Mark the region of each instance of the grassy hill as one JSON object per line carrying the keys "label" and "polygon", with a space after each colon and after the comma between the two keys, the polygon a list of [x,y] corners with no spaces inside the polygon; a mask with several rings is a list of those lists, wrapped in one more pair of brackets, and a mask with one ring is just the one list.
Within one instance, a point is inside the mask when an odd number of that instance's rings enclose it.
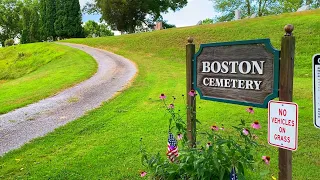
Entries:
{"label": "grassy hill", "polygon": [[[299,146],[297,151],[293,153],[293,178],[299,180],[314,179],[318,178],[317,172],[320,166],[319,131],[313,126],[312,103],[311,59],[314,54],[319,52],[320,42],[320,10],[310,11],[236,21],[232,22],[173,29],[154,32],[95,39],[72,39],[67,42],[84,44],[108,50],[121,55],[135,62],[139,69],[139,74],[131,87],[100,108],[42,138],[37,139],[18,150],[9,153],[0,159],[0,177],[7,179],[26,178],[45,179],[139,179],[139,171],[145,168],[140,164],[139,141],[142,136],[147,146],[147,150],[154,153],[159,151],[164,155],[166,151],[168,117],[162,109],[162,103],[159,99],[160,93],[165,93],[168,97],[177,96],[176,109],[183,109],[183,100],[180,95],[185,93],[185,46],[189,36],[194,37],[197,49],[201,43],[229,41],[262,38],[270,38],[274,47],[280,49],[281,38],[284,34],[283,27],[288,23],[295,25],[296,49],[294,91],[294,101],[299,104]],[[203,130],[208,130],[211,125],[223,125],[228,129],[233,125],[239,123],[240,117],[250,121],[245,111],[246,107],[221,103],[198,100],[197,118],[203,123],[197,127]],[[267,109],[256,109],[254,120],[259,120],[262,126],[262,130],[256,132],[263,146],[256,153],[258,158],[265,154],[271,156],[271,167],[261,166],[256,173],[247,175],[247,179],[261,179],[259,171],[270,170],[265,179],[271,179],[272,174],[277,175],[277,148],[272,147],[267,144]]]}
{"label": "grassy hill", "polygon": [[8,47],[0,49],[0,114],[8,112],[12,110],[40,100],[80,82],[86,79],[95,73],[97,68],[96,62],[92,57],[81,51],[64,46],[51,43],[34,43],[36,44],[31,44]]}

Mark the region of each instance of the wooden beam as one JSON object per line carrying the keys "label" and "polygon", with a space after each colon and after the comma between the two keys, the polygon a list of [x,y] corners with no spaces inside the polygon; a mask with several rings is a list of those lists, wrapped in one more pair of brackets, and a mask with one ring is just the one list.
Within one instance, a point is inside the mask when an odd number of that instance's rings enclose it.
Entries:
{"label": "wooden beam", "polygon": [[187,136],[190,143],[190,146],[193,147],[195,146],[196,138],[196,103],[195,96],[191,96],[187,94],[192,90],[193,90],[193,81],[194,83],[193,74],[193,59],[195,52],[195,46],[193,43],[193,38],[189,37],[188,39],[188,43],[186,46],[186,89],[187,109]]}
{"label": "wooden beam", "polygon": [[[294,67],[295,45],[295,38],[292,34],[294,27],[291,25],[286,25],[285,28],[286,33],[284,37],[282,37],[281,49],[280,72],[279,100],[282,101],[292,102],[293,90],[293,83]],[[279,148],[279,180],[292,180],[292,151],[287,150]]]}

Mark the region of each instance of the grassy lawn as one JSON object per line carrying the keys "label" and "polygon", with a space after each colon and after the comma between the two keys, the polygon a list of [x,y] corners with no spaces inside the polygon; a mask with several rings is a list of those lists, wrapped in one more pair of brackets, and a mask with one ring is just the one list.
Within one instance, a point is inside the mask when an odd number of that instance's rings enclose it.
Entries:
{"label": "grassy lawn", "polygon": [[[263,38],[270,38],[274,46],[279,49],[281,37],[284,35],[283,26],[289,23],[295,24],[296,48],[294,91],[294,101],[299,104],[299,146],[297,151],[293,153],[293,176],[295,180],[318,179],[317,171],[320,167],[319,130],[313,126],[312,101],[311,58],[319,50],[320,44],[320,10],[243,20],[239,21],[166,30],[155,32],[94,39],[74,39],[67,42],[80,43],[108,50],[121,55],[133,61],[138,65],[139,73],[132,86],[116,97],[111,101],[107,102],[100,108],[42,138],[37,139],[19,149],[9,153],[0,159],[0,178],[7,179],[123,179],[139,179],[139,171],[144,169],[140,164],[139,143],[141,136],[148,147],[147,151],[155,153],[159,151],[165,155],[166,149],[168,118],[162,109],[162,103],[159,99],[160,93],[165,93],[169,98],[173,95],[178,97],[176,104],[178,109],[183,107],[183,101],[180,94],[185,94],[185,46],[188,36],[194,37],[197,48],[202,43]],[[239,123],[240,118],[247,118],[246,107],[221,103],[198,100],[197,116],[202,123],[198,128],[207,131],[211,125],[215,124],[219,125],[224,124],[226,128]],[[261,179],[258,172],[267,169],[271,170],[266,179],[271,179],[272,174],[277,175],[277,148],[267,145],[267,109],[256,109],[255,118],[260,121],[262,128],[258,133],[260,143],[266,145],[257,152],[258,161],[263,154],[271,156],[271,167],[262,166],[254,174],[247,174],[247,179],[251,180]]]}
{"label": "grassy lawn", "polygon": [[12,110],[40,100],[46,97],[53,95],[58,92],[74,85],[90,77],[96,72],[97,66],[95,60],[90,56],[79,50],[51,43],[38,43],[34,44],[21,45],[0,49],[0,114],[8,112]]}

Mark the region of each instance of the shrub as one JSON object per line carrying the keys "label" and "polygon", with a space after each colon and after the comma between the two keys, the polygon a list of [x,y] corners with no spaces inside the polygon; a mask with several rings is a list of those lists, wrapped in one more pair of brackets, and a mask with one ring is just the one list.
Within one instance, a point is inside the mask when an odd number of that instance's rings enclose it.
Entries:
{"label": "shrub", "polygon": [[9,46],[13,46],[14,44],[14,40],[12,39],[7,39],[5,42],[5,46],[8,47]]}
{"label": "shrub", "polygon": [[[245,172],[254,170],[255,162],[254,149],[259,146],[255,139],[254,131],[260,129],[260,125],[258,121],[253,122],[251,126],[247,126],[248,123],[244,120],[240,120],[240,124],[231,128],[219,127],[214,125],[209,128],[212,130],[205,132],[197,132],[198,138],[204,140],[204,142],[198,141],[196,143],[196,147],[190,147],[190,143],[188,141],[186,127],[184,116],[180,114],[180,110],[177,111],[174,104],[167,105],[165,101],[166,97],[163,93],[160,97],[163,101],[165,109],[170,116],[169,121],[169,133],[167,158],[158,153],[155,155],[149,155],[146,151],[141,138],[141,142],[142,164],[149,170],[141,172],[141,176],[144,176],[148,173],[154,179],[220,179],[218,180],[230,179],[234,172],[240,180],[245,178]],[[262,159],[268,165],[271,157],[263,156]],[[172,153],[172,151],[175,147],[171,147],[170,139],[176,144],[176,152]],[[253,109],[251,107],[246,110],[251,116],[254,112]],[[175,134],[174,140],[169,136]],[[194,96],[194,92],[188,94]],[[196,123],[200,123],[198,119]]]}

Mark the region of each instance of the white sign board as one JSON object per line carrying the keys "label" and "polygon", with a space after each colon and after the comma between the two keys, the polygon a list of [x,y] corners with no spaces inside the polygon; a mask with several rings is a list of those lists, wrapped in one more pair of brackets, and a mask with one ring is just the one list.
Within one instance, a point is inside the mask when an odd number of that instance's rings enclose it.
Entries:
{"label": "white sign board", "polygon": [[313,58],[312,60],[313,72],[313,95],[314,117],[314,125],[318,128],[320,128],[320,54],[316,54]]}
{"label": "white sign board", "polygon": [[270,101],[268,105],[268,141],[270,145],[285,149],[294,151],[297,150],[298,142],[298,106],[296,103],[290,102],[274,101]]}

